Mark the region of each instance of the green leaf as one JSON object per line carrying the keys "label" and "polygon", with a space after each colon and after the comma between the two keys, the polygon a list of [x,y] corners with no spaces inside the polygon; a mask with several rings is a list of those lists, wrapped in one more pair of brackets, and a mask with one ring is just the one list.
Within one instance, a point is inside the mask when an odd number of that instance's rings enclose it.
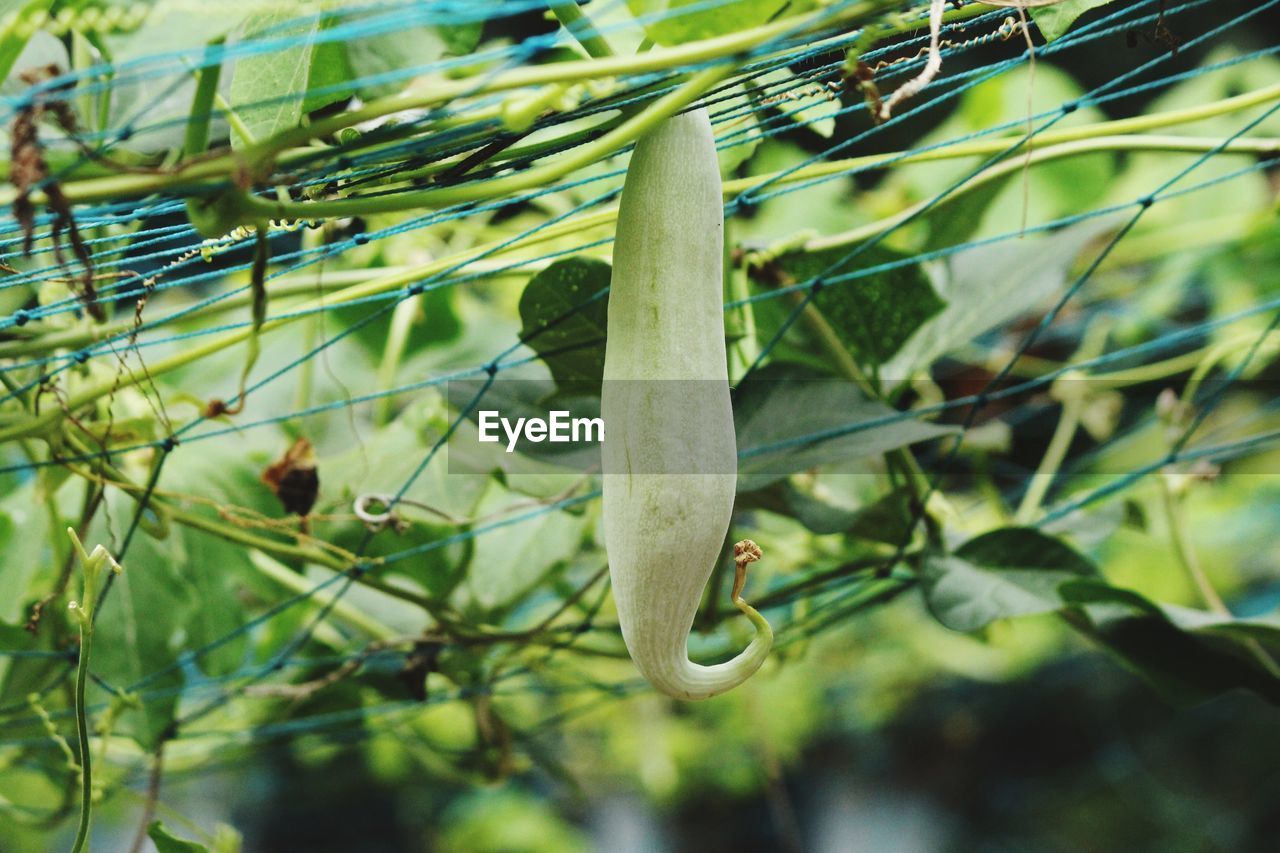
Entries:
{"label": "green leaf", "polygon": [[7,3],[0,10],[0,14],[7,14],[11,11],[17,10],[15,17],[9,21],[9,25],[0,30],[0,81],[5,81],[29,39],[22,34],[19,22],[27,20],[31,14],[42,11],[47,11],[53,4],[53,0],[32,0],[22,3],[16,1]]}
{"label": "green leaf", "polygon": [[906,379],[948,353],[1012,319],[1043,306],[1053,296],[1062,292],[1068,281],[1069,269],[1086,245],[1113,226],[1114,218],[1101,217],[1046,236],[1028,237],[973,248],[955,254],[946,261],[943,274],[933,279],[947,307],[920,326],[884,368],[881,375],[896,382]]}
{"label": "green leaf", "polygon": [[1182,630],[1206,636],[1221,636],[1242,640],[1249,639],[1280,643],[1280,612],[1261,616],[1238,618],[1175,605],[1154,602],[1135,591],[1092,581],[1078,581],[1063,587],[1061,591],[1065,600],[1090,609],[1091,615],[1113,614],[1120,609],[1164,619]]}
{"label": "green leaf", "polygon": [[[175,717],[185,676],[180,667],[170,667],[186,645],[183,635],[198,604],[181,573],[188,560],[182,536],[174,534],[162,542],[145,535],[136,536],[124,563],[124,570],[115,580],[113,589],[97,616],[92,668],[109,682],[124,688],[146,679],[141,708],[124,713],[117,730],[132,735],[146,750],[154,747]],[[125,516],[122,507],[113,508],[114,517]]]}
{"label": "green leaf", "polygon": [[1280,642],[1280,614],[1275,613],[1256,617],[1229,617],[1194,609],[1165,604],[1161,608],[1164,614],[1172,622],[1184,630],[1210,635],[1218,634],[1243,639],[1252,639],[1268,642]]}
{"label": "green leaf", "polygon": [[[296,17],[302,9],[286,7],[256,14],[247,21],[244,30],[246,40],[269,30],[269,38],[294,40],[297,46],[244,56],[236,62],[230,88],[230,105],[255,142],[265,140],[280,132],[297,126],[301,120],[314,52],[314,39],[319,26],[317,17],[309,12],[292,26],[282,26]],[[249,142],[233,131],[231,145],[236,149],[246,148]]]}
{"label": "green leaf", "polygon": [[1088,577],[1097,576],[1097,569],[1089,559],[1059,539],[1045,534],[1033,528],[1011,527],[992,531],[973,538],[956,550],[956,555],[981,566],[994,569],[1030,569],[1038,571],[1052,570]]}
{"label": "green leaf", "polygon": [[519,309],[522,320],[522,337],[543,359],[558,384],[583,383],[599,384],[603,380],[604,346],[607,324],[607,298],[599,295],[608,289],[611,275],[611,265],[596,259],[578,256],[556,261],[531,279],[522,294]]}
{"label": "green leaf", "polygon": [[177,529],[171,531],[170,536],[182,536],[187,546],[187,561],[184,573],[200,606],[196,606],[187,627],[189,646],[198,648],[220,641],[224,642],[202,656],[197,663],[202,671],[211,676],[227,675],[243,663],[247,636],[241,635],[229,641],[223,640],[245,622],[244,607],[239,594],[243,578],[254,571],[245,548],[211,535]]}
{"label": "green leaf", "polygon": [[[800,471],[835,463],[848,463],[901,447],[954,433],[955,429],[900,416],[898,412],[883,403],[867,399],[852,383],[831,379],[798,365],[776,362],[759,371],[736,390],[734,401],[735,423],[739,453],[739,492],[756,490]],[[847,430],[844,434],[820,439],[812,438],[825,432]]]}
{"label": "green leaf", "polygon": [[1108,4],[1113,0],[1063,0],[1055,4],[1030,9],[1031,15],[1041,33],[1047,41],[1052,41],[1067,32],[1076,19],[1089,10]]}
{"label": "green leaf", "polygon": [[[545,587],[581,549],[584,536],[594,521],[590,516],[559,510],[545,512],[508,528],[502,537],[482,536],[476,539],[474,552],[468,565],[466,580],[457,592],[461,606],[476,609],[495,619],[536,590]],[[487,518],[518,514],[528,503],[522,497],[495,485],[478,508],[478,513]]]}
{"label": "green leaf", "polygon": [[[395,493],[405,478],[405,460],[422,461],[446,426],[448,421],[427,422],[421,411],[429,404],[408,407],[396,420],[369,436],[362,445],[349,448],[340,453],[321,455],[318,461],[323,499],[349,506],[358,495],[369,493]],[[451,463],[446,453],[438,453],[419,475],[405,498],[427,505],[430,510],[405,506],[396,511],[411,523],[403,532],[389,531],[367,543],[364,554],[372,558],[422,546],[459,533],[458,525],[441,521],[441,516],[469,519],[477,514],[476,505],[487,487],[484,478],[449,476]],[[413,559],[393,562],[378,572],[406,575],[435,597],[444,597],[460,579],[464,562],[476,544],[472,539],[428,550]],[[351,550],[360,548],[368,532],[361,523],[344,526],[334,537],[334,544]]]}
{"label": "green leaf", "polygon": [[208,848],[201,844],[176,837],[164,826],[163,822],[157,820],[148,825],[148,836],[156,846],[158,853],[210,853]]}
{"label": "green leaf", "polygon": [[[355,77],[348,59],[346,43],[330,41],[316,45],[313,53],[302,111],[308,113],[333,103],[346,101],[355,90],[340,86]],[[327,92],[319,92],[323,89],[334,89]]]}
{"label": "green leaf", "polygon": [[[36,582],[43,572],[49,572],[50,552],[48,537],[48,514],[36,499],[34,480],[29,486],[7,496],[0,506],[0,553],[5,554],[0,564],[0,623],[19,624],[26,621],[26,609],[38,595]],[[43,585],[51,586],[51,581],[45,581]]]}
{"label": "green leaf", "polygon": [[925,217],[929,224],[929,235],[921,248],[922,252],[937,251],[960,245],[972,240],[982,225],[985,215],[1015,176],[1010,175],[1003,178],[988,181],[975,189],[965,193],[954,201],[941,203]]}
{"label": "green leaf", "polygon": [[1197,703],[1234,689],[1249,689],[1276,705],[1280,703],[1280,681],[1258,661],[1256,648],[1245,647],[1241,641],[1280,638],[1280,623],[1272,619],[1230,620],[1205,613],[1154,603],[1135,591],[1111,586],[1098,580],[1081,578],[1062,585],[1059,590],[1064,600],[1080,608],[1081,617],[1069,619],[1073,625],[1100,644],[1119,661],[1171,701],[1183,704]]}
{"label": "green leaf", "polygon": [[[349,64],[351,79],[358,80],[392,72],[403,72],[431,64],[448,55],[465,55],[471,52],[479,42],[483,25],[480,21],[453,26],[432,27],[415,26],[350,41],[345,46],[346,59]],[[380,83],[362,83],[357,92],[363,98],[368,99],[392,94],[404,88],[411,77],[405,76]]]}
{"label": "green leaf", "polygon": [[[945,303],[939,298],[922,266],[910,264],[849,281],[833,283],[819,291],[812,301],[856,360],[865,365],[879,366],[893,357],[918,328],[945,308]],[[785,276],[784,282],[806,282],[819,276],[830,279],[856,271],[904,260],[907,256],[878,245],[860,252],[851,261],[843,261],[854,250],[850,247],[786,253],[775,260],[773,266]]]}
{"label": "green leaf", "polygon": [[811,492],[800,488],[793,478],[783,484],[782,493],[786,509],[809,530],[820,535],[843,533],[853,537],[897,546],[907,535],[912,519],[909,496],[902,490],[891,492],[861,507],[849,508],[824,500]]}
{"label": "green leaf", "polygon": [[[705,0],[626,0],[627,7],[636,18],[647,18],[643,24],[646,34],[657,44],[667,46],[739,32],[764,24],[787,5],[788,0],[736,0],[708,5]],[[683,11],[690,6],[703,7],[692,11]]]}
{"label": "green leaf", "polygon": [[[458,338],[463,331],[463,324],[455,308],[455,287],[448,285],[440,287],[432,287],[416,297],[417,305],[401,361],[426,348],[446,343]],[[345,329],[360,324],[351,336],[357,341],[376,359],[382,359],[392,322],[392,311],[386,311],[371,321],[367,319],[370,313],[369,305],[356,304],[331,308],[330,312]],[[388,263],[387,258],[382,258],[376,263]]]}
{"label": "green leaf", "polygon": [[951,555],[932,555],[924,561],[923,588],[929,610],[945,627],[964,632],[976,631],[999,619],[1053,612],[1067,606],[1058,589],[1065,583],[1096,575],[1096,569],[1090,561],[1060,541],[1029,528],[1004,528],[972,539]]}

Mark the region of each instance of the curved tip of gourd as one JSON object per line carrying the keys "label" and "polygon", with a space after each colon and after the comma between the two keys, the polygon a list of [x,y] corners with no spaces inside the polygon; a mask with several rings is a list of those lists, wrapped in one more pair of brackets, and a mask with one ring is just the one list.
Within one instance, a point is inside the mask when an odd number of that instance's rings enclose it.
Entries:
{"label": "curved tip of gourd", "polygon": [[766,660],[772,647],[774,638],[771,626],[763,616],[743,600],[738,599],[734,602],[753,624],[756,633],[749,645],[732,659],[723,663],[707,666],[696,664],[683,657],[679,664],[659,677],[648,677],[655,688],[674,698],[696,701],[715,697],[737,687],[757,672]]}

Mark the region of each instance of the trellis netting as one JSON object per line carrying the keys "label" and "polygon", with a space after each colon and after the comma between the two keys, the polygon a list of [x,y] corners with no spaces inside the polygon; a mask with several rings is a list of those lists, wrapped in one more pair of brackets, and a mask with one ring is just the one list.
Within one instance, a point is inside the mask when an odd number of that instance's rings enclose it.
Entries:
{"label": "trellis netting", "polygon": [[[1271,652],[1280,620],[1224,605],[1180,532],[1193,497],[1241,476],[1262,496],[1280,427],[1267,380],[1277,352],[1275,161],[1280,135],[1277,47],[1255,35],[1280,0],[1036,4],[748,1],[263,3],[6,3],[0,34],[8,170],[0,263],[0,435],[5,492],[0,507],[0,773],[110,791],[160,773],[198,772],[245,750],[400,733],[438,705],[471,708],[479,734],[434,751],[440,761],[499,775],[585,715],[648,689],[627,662],[609,596],[599,525],[599,472],[500,448],[459,463],[456,443],[516,380],[562,390],[599,381],[614,221],[630,146],[664,117],[701,105],[710,112],[725,181],[727,338],[742,470],[734,531],[765,546],[748,594],[775,625],[778,652],[761,677],[802,664],[808,646],[909,601],[948,628],[974,633],[1009,617],[1054,613],[1176,701],[1242,688],[1280,700]],[[1145,524],[1176,547],[1163,579],[1149,583],[1106,562],[1114,538]],[[740,646],[721,565],[698,618],[692,656],[713,661]],[[66,528],[119,563],[85,599],[86,563]],[[56,796],[34,803],[6,790],[0,809],[30,821],[56,812]],[[77,772],[84,742],[93,746],[93,774]]]}

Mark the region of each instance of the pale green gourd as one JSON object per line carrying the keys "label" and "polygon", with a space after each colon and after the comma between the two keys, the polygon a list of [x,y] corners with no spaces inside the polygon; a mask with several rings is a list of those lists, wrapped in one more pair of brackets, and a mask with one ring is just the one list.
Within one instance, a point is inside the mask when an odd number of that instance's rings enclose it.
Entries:
{"label": "pale green gourd", "polygon": [[713,134],[704,109],[668,119],[639,141],[630,161],[619,210],[609,304],[602,412],[604,423],[604,528],[614,597],[623,636],[636,667],[655,688],[676,698],[706,699],[740,684],[761,666],[773,642],[769,624],[739,596],[746,564],[760,557],[754,543],[738,543],[733,601],[755,624],[756,634],[749,646],[732,660],[708,667],[690,662],[686,643],[702,593],[723,546],[730,522],[736,487],[736,444],[728,384],[722,303],[723,224],[722,191]]}

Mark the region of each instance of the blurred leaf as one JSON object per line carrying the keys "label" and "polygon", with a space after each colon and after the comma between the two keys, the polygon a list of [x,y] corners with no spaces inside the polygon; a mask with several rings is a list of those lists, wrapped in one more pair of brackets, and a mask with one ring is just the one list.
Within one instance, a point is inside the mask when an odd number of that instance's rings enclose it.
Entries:
{"label": "blurred leaf", "polygon": [[[431,508],[406,506],[398,508],[395,513],[410,523],[403,530],[387,529],[366,543],[367,527],[351,522],[330,535],[335,544],[353,551],[363,546],[368,557],[388,556],[408,548],[424,547],[428,548],[412,559],[392,562],[378,572],[404,574],[435,596],[445,596],[460,579],[462,566],[475,544],[470,539],[430,548],[434,543],[460,533],[460,526],[444,521],[442,517],[471,518],[487,485],[485,478],[450,476],[446,452],[438,452],[403,497]],[[372,434],[364,445],[320,458],[320,467],[326,472],[322,506],[335,502],[347,509],[358,495],[369,493],[395,493],[406,477],[406,464],[417,465],[425,458],[439,437],[438,424],[425,423],[419,407],[411,407],[392,423]]]}
{"label": "blurred leaf", "polygon": [[156,846],[157,853],[210,853],[209,848],[203,845],[174,836],[164,825],[163,822],[156,820],[148,826],[147,834]]}
{"label": "blurred leaf", "polygon": [[[402,360],[428,347],[444,344],[457,338],[464,328],[455,308],[455,287],[448,285],[429,289],[412,298],[417,304]],[[394,314],[389,310],[383,311],[371,320],[367,318],[378,309],[365,305],[357,304],[332,308],[328,311],[345,329],[360,324],[351,334],[374,359],[382,359]],[[379,257],[374,263],[381,264],[390,263],[386,257]]]}
{"label": "blurred leaf", "polygon": [[35,499],[33,481],[29,486],[7,497],[0,506],[0,553],[5,554],[0,564],[0,623],[22,624],[28,615],[24,610],[36,596],[33,583],[51,558],[48,542],[48,515]]}
{"label": "blurred leaf", "polygon": [[202,671],[211,676],[225,675],[235,670],[243,663],[247,636],[242,635],[229,639],[229,635],[241,627],[246,617],[240,593],[244,577],[254,571],[245,548],[214,536],[186,530],[172,530],[170,536],[181,535],[186,540],[187,562],[183,573],[198,604],[194,609],[188,626],[190,647],[202,648],[218,641],[217,646],[201,656],[197,663]]}
{"label": "blurred leaf", "polygon": [[1059,592],[1066,601],[1082,609],[1082,617],[1069,619],[1073,625],[1094,639],[1172,702],[1197,703],[1234,689],[1249,689],[1276,705],[1280,703],[1280,681],[1258,662],[1255,649],[1244,648],[1239,641],[1260,636],[1277,639],[1276,626],[1268,621],[1248,620],[1224,630],[1224,620],[1209,614],[1198,615],[1183,608],[1168,609],[1133,591],[1112,586],[1098,580],[1078,579],[1062,585]]}
{"label": "blurred leaf", "polygon": [[[1116,173],[1117,157],[1108,151],[1048,161],[1015,171],[944,198],[920,217],[929,227],[928,247],[940,249],[961,244],[966,240],[1007,236],[1021,225],[1053,221],[1098,206]],[[963,93],[955,111],[918,144],[924,148],[948,144],[951,140],[1001,127],[1010,135],[1005,163],[1017,165],[1028,154],[1025,147],[1014,149],[1015,140],[1027,131],[1027,116],[1059,110],[1064,103],[1080,100],[1085,93],[1079,82],[1066,72],[1047,64],[1038,64],[1034,76],[1025,68],[1013,69]],[[939,192],[972,178],[978,170],[994,165],[989,154],[970,157],[909,164],[892,170],[886,182],[918,200],[932,200]],[[1086,100],[1081,107],[1055,123],[1055,130],[1081,127],[1108,119],[1106,113]]]}
{"label": "blurred leaf", "polygon": [[[734,391],[735,424],[739,454],[739,492],[745,492],[760,488],[796,472],[825,465],[852,461],[953,433],[954,429],[903,416],[885,404],[865,398],[852,383],[831,379],[801,366],[776,362],[759,371]],[[839,435],[815,439],[827,431],[846,431]]]}
{"label": "blurred leaf", "polygon": [[183,537],[175,531],[163,542],[142,534],[136,536],[111,593],[98,613],[92,663],[95,672],[123,690],[143,681],[141,709],[126,712],[118,725],[118,732],[132,734],[146,750],[154,747],[174,719],[185,677],[182,667],[173,665],[179,654],[190,646],[189,621],[200,603],[195,601],[181,571],[189,561]]}
{"label": "blurred leaf", "polygon": [[[922,324],[942,311],[945,305],[935,292],[921,264],[908,264],[849,281],[829,283],[810,302],[822,313],[856,361],[866,365],[878,366],[889,360]],[[856,253],[852,259],[845,260],[857,250],[851,247],[785,253],[773,262],[773,268],[784,276],[782,284],[805,283],[820,276],[827,281],[856,271],[906,260],[907,256],[878,245]]]}
{"label": "blurred leaf", "polygon": [[1229,617],[1194,609],[1165,604],[1161,608],[1165,616],[1172,622],[1184,630],[1210,635],[1219,634],[1240,639],[1254,639],[1266,642],[1280,642],[1280,614],[1273,613],[1268,615],[1255,617]]}
{"label": "blurred leaf", "polygon": [[604,346],[607,324],[607,298],[602,295],[610,285],[611,265],[596,259],[578,256],[556,261],[533,277],[522,292],[519,308],[522,324],[521,338],[543,358],[558,384],[579,383],[599,384],[603,380]]}
{"label": "blurred leaf", "polygon": [[11,0],[0,7],[0,14],[7,15],[16,13],[0,31],[0,80],[6,79],[30,37],[30,32],[24,32],[18,22],[28,20],[33,13],[47,11],[53,4],[53,0]]}
{"label": "blurred leaf", "polygon": [[[464,56],[473,50],[481,37],[483,23],[478,21],[451,26],[411,26],[349,41],[345,46],[352,79],[362,82],[356,91],[362,98],[369,99],[392,94],[403,89],[416,71],[421,74],[425,68],[448,55]],[[374,82],[363,82],[367,78],[380,77],[384,78]]]}
{"label": "blurred leaf", "polygon": [[[51,656],[28,657],[0,654],[0,707],[25,705],[27,696],[32,693],[38,693],[61,675],[71,676],[75,662],[73,650],[70,658]],[[36,651],[50,651],[51,639],[54,632],[46,627],[39,638],[19,626],[0,624],[0,650],[7,652]]]}
{"label": "blurred leaf", "polygon": [[1067,283],[1069,271],[1084,246],[1112,227],[1115,219],[1106,217],[1074,225],[1048,236],[1033,236],[971,248],[951,256],[945,263],[943,273],[934,280],[946,308],[923,324],[884,368],[881,375],[898,383],[946,354],[1010,320],[1045,305],[1050,297],[1061,292]]}
{"label": "blurred leaf", "polygon": [[988,211],[1014,177],[1010,175],[1000,179],[990,180],[955,199],[942,202],[924,216],[929,225],[929,235],[921,248],[922,252],[937,251],[961,245],[972,239],[979,230]]}
{"label": "blurred leaf", "polygon": [[442,836],[438,848],[442,853],[507,853],[512,850],[527,853],[584,853],[591,848],[588,838],[577,828],[563,820],[551,807],[550,801],[527,794],[512,786],[506,786],[500,789],[476,789],[457,799],[441,819]]}
{"label": "blurred leaf", "polygon": [[1052,41],[1067,32],[1076,19],[1089,10],[1108,4],[1113,0],[1062,0],[1062,2],[1030,9],[1030,13],[1041,33],[1047,41]]}
{"label": "blurred leaf", "polygon": [[1093,607],[1091,615],[1114,613],[1114,608],[1108,612],[1106,606],[1118,606],[1136,613],[1160,618],[1185,631],[1209,636],[1218,635],[1239,640],[1250,639],[1273,642],[1280,641],[1280,614],[1275,613],[1263,616],[1238,618],[1185,607],[1154,602],[1136,591],[1091,581],[1079,581],[1063,587],[1061,591],[1064,599],[1073,604]]}
{"label": "blurred leaf", "polygon": [[[875,219],[875,212],[866,205],[851,202],[858,197],[858,190],[852,177],[844,176],[814,183],[782,193],[765,193],[758,209],[750,216],[736,215],[727,233],[737,242],[753,247],[766,247],[801,234],[835,234],[867,223]],[[799,146],[775,137],[763,143],[752,161],[752,174],[780,172],[809,162],[813,155]],[[769,302],[756,304],[757,312]]]}

